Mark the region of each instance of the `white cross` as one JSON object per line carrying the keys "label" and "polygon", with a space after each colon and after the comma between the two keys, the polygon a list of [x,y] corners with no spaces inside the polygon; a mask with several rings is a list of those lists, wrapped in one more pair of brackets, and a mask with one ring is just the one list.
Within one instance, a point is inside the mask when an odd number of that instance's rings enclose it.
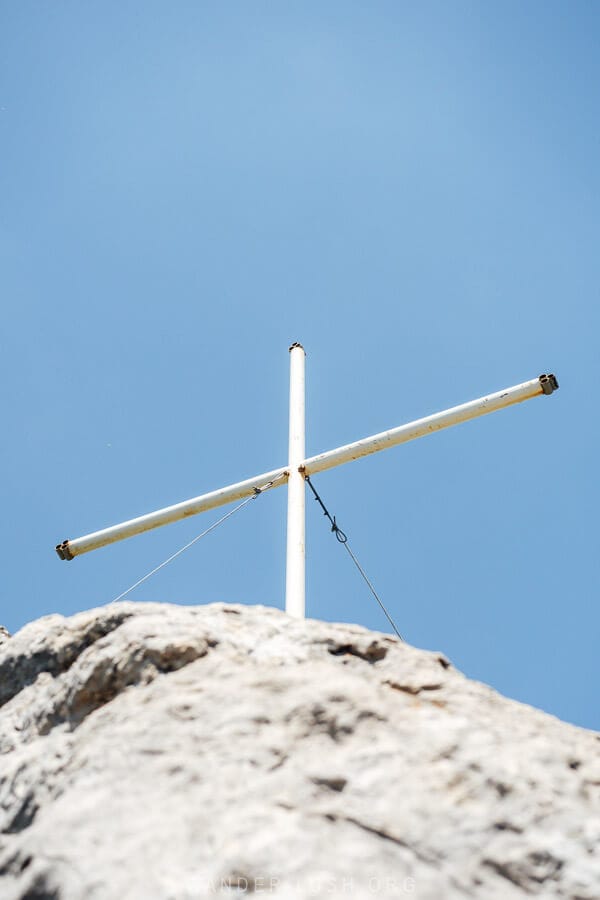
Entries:
{"label": "white cross", "polygon": [[290,349],[289,452],[287,465],[243,481],[72,540],[66,540],[55,547],[60,559],[71,560],[76,556],[143,532],[250,496],[260,490],[266,490],[288,482],[286,591],[286,613],[303,619],[305,611],[305,478],[339,465],[535,397],[551,393],[559,387],[555,375],[545,374],[515,386],[314,456],[305,459],[305,353],[301,344],[293,343]]}

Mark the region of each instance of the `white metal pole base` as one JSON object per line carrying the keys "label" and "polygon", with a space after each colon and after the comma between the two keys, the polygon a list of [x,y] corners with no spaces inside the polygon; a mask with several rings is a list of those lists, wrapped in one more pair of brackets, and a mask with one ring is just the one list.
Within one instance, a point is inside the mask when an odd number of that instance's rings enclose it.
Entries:
{"label": "white metal pole base", "polygon": [[295,343],[290,348],[290,395],[289,418],[289,462],[287,528],[286,591],[285,609],[289,615],[303,619],[305,615],[305,485],[302,467],[305,457],[305,353],[301,344]]}

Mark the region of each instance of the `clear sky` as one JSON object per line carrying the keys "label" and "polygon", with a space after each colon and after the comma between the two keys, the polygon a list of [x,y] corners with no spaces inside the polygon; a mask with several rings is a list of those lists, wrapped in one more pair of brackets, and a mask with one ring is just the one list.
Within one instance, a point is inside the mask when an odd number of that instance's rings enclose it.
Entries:
{"label": "clear sky", "polygon": [[[220,515],[215,511],[64,563],[53,552],[58,542],[285,464],[287,448],[288,344],[301,340],[307,349],[307,451],[309,455],[554,370],[560,392],[323,474],[314,481],[405,636],[416,646],[444,651],[467,675],[577,724],[600,729],[597,364],[599,356],[600,8],[595,2],[247,3],[121,0],[4,1],[0,5],[0,267],[2,291],[2,623],[12,630],[46,613],[68,614],[107,602]],[[286,490],[262,496],[131,595],[132,599],[194,604],[221,601],[284,606]],[[308,615],[386,630],[387,623],[312,501],[307,501]]]}

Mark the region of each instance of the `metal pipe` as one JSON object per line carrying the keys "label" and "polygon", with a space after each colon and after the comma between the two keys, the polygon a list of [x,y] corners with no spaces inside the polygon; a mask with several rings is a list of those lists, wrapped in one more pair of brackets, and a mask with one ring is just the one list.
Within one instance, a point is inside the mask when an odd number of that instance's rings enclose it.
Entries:
{"label": "metal pipe", "polygon": [[[293,348],[291,365],[298,366],[298,374],[291,375],[290,394],[290,457],[300,478],[294,480],[292,508],[296,508],[290,533],[290,513],[288,500],[288,552],[292,543],[296,548],[288,557],[286,583],[290,588],[290,608],[298,611],[291,615],[304,615],[304,474],[311,475],[362,457],[542,394],[550,394],[559,387],[555,375],[542,375],[535,379],[496,393],[318,455],[303,461],[304,452],[304,350],[298,345]],[[289,470],[285,466],[246,480],[73,540],[65,540],[55,548],[60,559],[71,560],[76,556],[166,524],[242,499],[257,491],[279,486],[289,478]],[[292,440],[292,406],[297,427]],[[289,559],[295,559],[296,574],[292,575]],[[296,599],[292,600],[294,590],[293,583],[297,586]],[[292,380],[296,386],[292,403]]]}
{"label": "metal pipe", "polygon": [[380,433],[306,459],[303,466],[304,475],[312,475],[342,464],[403,443],[526,400],[542,394],[549,394],[558,388],[558,383],[554,375],[541,375],[539,377],[507,389]]}
{"label": "metal pipe", "polygon": [[295,343],[290,348],[289,447],[288,507],[287,512],[286,599],[286,613],[297,618],[304,618],[305,612],[305,486],[302,466],[305,456],[305,353],[301,344]]}
{"label": "metal pipe", "polygon": [[239,500],[256,492],[281,485],[287,480],[287,467],[282,467],[246,480],[159,510],[78,538],[73,540],[67,540],[56,546],[56,551],[61,559],[71,560],[76,556],[118,541],[211,509]]}

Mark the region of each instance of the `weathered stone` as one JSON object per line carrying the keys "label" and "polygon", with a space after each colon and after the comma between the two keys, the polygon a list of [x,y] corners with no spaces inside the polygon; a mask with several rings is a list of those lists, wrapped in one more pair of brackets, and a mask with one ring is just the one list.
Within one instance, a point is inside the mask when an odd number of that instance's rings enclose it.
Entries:
{"label": "weathered stone", "polygon": [[431,899],[557,897],[591,900],[600,896],[600,736],[566,724],[465,678],[441,654],[419,651],[388,636],[354,626],[295,620],[272,608],[216,605],[195,608],[156,604],[120,603],[67,618],[55,615],[30,624],[0,646],[0,896],[5,900],[194,900],[251,893],[284,900],[314,896]]}

